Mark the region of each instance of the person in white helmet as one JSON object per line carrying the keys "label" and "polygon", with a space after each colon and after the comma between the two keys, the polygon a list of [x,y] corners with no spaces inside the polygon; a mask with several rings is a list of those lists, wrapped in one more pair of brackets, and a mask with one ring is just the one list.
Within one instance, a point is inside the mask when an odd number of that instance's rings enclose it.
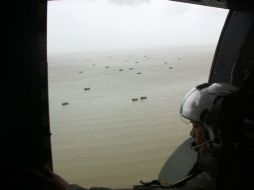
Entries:
{"label": "person in white helmet", "polygon": [[218,173],[219,160],[220,150],[222,142],[221,137],[221,131],[225,122],[225,113],[227,109],[227,105],[232,102],[227,101],[233,99],[229,97],[235,97],[240,89],[232,85],[224,83],[211,83],[213,84],[204,83],[194,88],[187,93],[184,98],[180,110],[180,114],[183,119],[192,125],[192,128],[190,134],[194,139],[193,146],[198,152],[198,160],[196,164],[190,172],[194,176],[185,182],[179,185],[175,185],[172,189],[183,190],[216,190],[216,180]]}
{"label": "person in white helmet", "polygon": [[233,97],[237,97],[239,90],[238,88],[232,85],[224,83],[204,83],[190,90],[183,99],[180,110],[180,116],[184,122],[192,125],[192,128],[190,132],[190,136],[193,137],[192,147],[198,152],[198,159],[196,163],[189,173],[188,177],[175,184],[168,182],[155,180],[149,184],[140,185],[134,190],[161,190],[165,189],[174,190],[217,190],[217,181],[220,153],[222,143],[221,134],[223,126],[225,123],[228,105],[232,104]]}

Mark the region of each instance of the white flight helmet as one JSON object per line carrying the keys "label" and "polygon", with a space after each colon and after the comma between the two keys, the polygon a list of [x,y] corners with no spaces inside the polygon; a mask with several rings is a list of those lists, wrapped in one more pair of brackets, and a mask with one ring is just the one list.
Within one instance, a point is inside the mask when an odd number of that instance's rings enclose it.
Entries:
{"label": "white flight helmet", "polygon": [[206,83],[203,84],[199,85],[188,92],[185,96],[182,102],[180,110],[180,115],[182,118],[191,122],[195,122],[199,123],[203,126],[205,133],[205,137],[207,141],[213,142],[217,139],[221,126],[220,126],[223,120],[223,111],[222,104],[227,97],[237,92],[238,88],[232,85],[224,83],[211,83],[213,84]]}

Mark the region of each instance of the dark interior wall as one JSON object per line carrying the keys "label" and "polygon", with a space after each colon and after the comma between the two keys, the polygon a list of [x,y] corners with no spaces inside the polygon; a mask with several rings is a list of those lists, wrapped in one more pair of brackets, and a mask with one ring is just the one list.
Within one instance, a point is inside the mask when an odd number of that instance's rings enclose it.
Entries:
{"label": "dark interior wall", "polygon": [[[253,23],[254,17],[253,11],[245,11],[230,11],[220,38],[219,42],[217,46],[216,51],[214,58],[210,77],[209,81],[214,82],[221,82],[232,83],[236,85],[240,85],[243,77],[243,72],[237,79],[235,76],[238,71],[234,72],[238,65],[243,64],[241,60],[244,48],[247,42],[246,40],[250,34]],[[241,81],[235,81],[240,79]]]}
{"label": "dark interior wall", "polygon": [[250,76],[250,72],[252,76],[254,72],[254,13],[253,11],[253,16],[251,28],[250,26],[247,37],[242,49],[238,60],[239,62],[240,63],[235,66],[233,73],[232,83],[235,85],[239,86],[243,86],[246,78]]}
{"label": "dark interior wall", "polygon": [[49,128],[48,108],[47,77],[46,46],[46,25],[47,1],[42,1],[26,0],[24,1],[17,1],[13,5],[8,7],[6,18],[8,18],[8,26],[4,29],[6,33],[5,39],[8,43],[5,47],[5,60],[2,72],[2,85],[1,92],[2,96],[1,107],[2,116],[0,129],[1,163],[0,161],[2,171],[19,168],[38,167],[43,164],[51,165],[50,133]]}

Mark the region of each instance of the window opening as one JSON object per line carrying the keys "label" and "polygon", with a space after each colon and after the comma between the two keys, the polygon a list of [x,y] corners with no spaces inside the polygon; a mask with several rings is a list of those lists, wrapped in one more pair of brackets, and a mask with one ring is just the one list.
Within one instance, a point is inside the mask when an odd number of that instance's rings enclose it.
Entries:
{"label": "window opening", "polygon": [[48,58],[50,122],[52,134],[53,163],[55,171],[71,182],[76,183],[85,187],[98,186],[103,186],[115,188],[130,187],[141,179],[148,180],[157,178],[158,172],[172,151],[188,137],[190,128],[179,117],[178,112],[184,94],[194,86],[207,81],[216,45],[227,14],[227,10],[173,2],[165,0],[143,0],[129,1],[107,0],[82,0],[72,1],[48,1]]}

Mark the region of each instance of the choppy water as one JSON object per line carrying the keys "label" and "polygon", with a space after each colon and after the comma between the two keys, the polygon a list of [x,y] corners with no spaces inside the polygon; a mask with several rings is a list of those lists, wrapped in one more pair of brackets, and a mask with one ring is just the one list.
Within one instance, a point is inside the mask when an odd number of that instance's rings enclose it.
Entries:
{"label": "choppy water", "polygon": [[[170,154],[189,135],[189,127],[181,121],[178,115],[179,107],[184,94],[195,85],[207,81],[212,60],[214,49],[206,47],[197,47],[195,48],[176,48],[114,52],[55,55],[49,56],[49,83],[50,117],[52,135],[53,157],[55,171],[64,177],[71,183],[77,183],[85,187],[98,186],[103,186],[116,188],[125,187],[130,187],[141,179],[146,180],[156,179],[162,165]],[[140,101],[141,95],[148,98]],[[70,104],[63,106],[63,101]],[[139,98],[133,102],[131,98]]]}

